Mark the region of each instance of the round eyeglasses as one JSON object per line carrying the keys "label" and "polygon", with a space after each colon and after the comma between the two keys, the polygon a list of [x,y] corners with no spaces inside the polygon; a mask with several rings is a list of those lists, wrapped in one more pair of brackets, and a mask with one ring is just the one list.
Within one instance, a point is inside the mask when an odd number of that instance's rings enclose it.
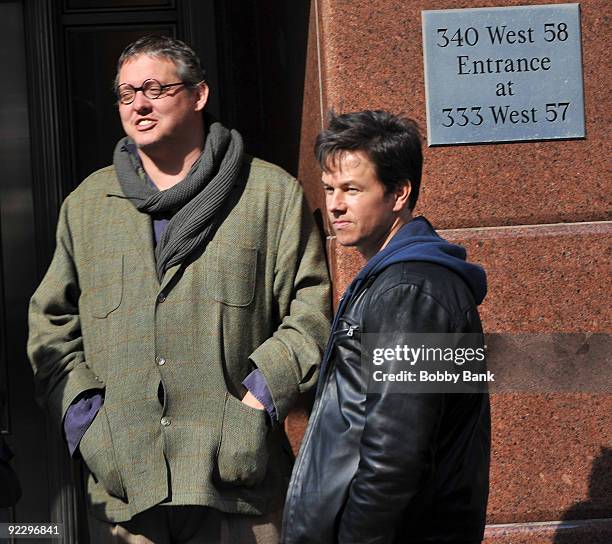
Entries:
{"label": "round eyeglasses", "polygon": [[166,89],[176,86],[185,85],[185,82],[181,82],[166,84],[162,84],[155,79],[146,79],[140,87],[135,87],[126,83],[120,85],[116,91],[118,102],[124,105],[131,104],[135,99],[137,91],[142,91],[145,97],[152,99],[156,99],[161,97],[165,93]]}

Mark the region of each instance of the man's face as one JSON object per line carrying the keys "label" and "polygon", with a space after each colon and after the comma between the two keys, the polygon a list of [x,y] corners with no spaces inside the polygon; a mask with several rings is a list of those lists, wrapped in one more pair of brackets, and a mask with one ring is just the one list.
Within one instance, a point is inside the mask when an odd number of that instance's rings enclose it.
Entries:
{"label": "man's face", "polygon": [[[141,149],[146,152],[181,150],[181,144],[192,139],[189,131],[197,130],[199,117],[206,103],[208,90],[204,83],[195,92],[183,86],[170,87],[158,99],[151,99],[145,96],[142,91],[137,92],[133,102],[129,104],[119,104],[119,112],[124,131],[136,144]],[[141,86],[148,79],[155,79],[162,84],[179,83],[174,63],[168,59],[148,56],[144,54],[128,60],[124,63],[119,72],[119,84],[127,83],[136,88]]]}
{"label": "man's face", "polygon": [[354,246],[368,259],[377,253],[393,235],[398,227],[398,217],[405,204],[405,199],[396,193],[386,194],[383,184],[377,179],[373,164],[362,151],[350,152],[346,151],[332,169],[322,174],[323,185],[326,195],[326,206],[329,219],[339,243],[345,246]]}

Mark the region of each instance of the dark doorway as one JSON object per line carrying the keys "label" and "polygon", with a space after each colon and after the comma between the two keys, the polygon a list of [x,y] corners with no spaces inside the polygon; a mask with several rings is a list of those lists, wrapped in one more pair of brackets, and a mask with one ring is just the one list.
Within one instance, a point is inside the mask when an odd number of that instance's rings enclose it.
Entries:
{"label": "dark doorway", "polygon": [[10,517],[26,511],[32,519],[49,519],[46,460],[40,458],[39,447],[45,445],[45,423],[33,401],[33,385],[25,354],[27,303],[36,279],[36,263],[32,191],[31,146],[26,65],[26,47],[22,3],[17,1],[2,1],[0,5],[0,64],[3,68],[3,77],[0,82],[0,162],[3,171],[0,180],[0,281],[0,327],[2,331],[0,349],[0,387],[8,401],[0,418],[0,429],[16,454],[14,465],[19,474],[22,486],[31,492],[23,495],[16,512],[9,512]]}

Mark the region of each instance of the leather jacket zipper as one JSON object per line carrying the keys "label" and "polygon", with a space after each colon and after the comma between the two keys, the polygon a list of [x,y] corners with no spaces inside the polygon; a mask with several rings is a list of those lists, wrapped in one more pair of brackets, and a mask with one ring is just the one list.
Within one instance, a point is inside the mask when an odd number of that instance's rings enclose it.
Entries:
{"label": "leather jacket zipper", "polygon": [[342,333],[346,333],[348,337],[352,337],[354,334],[354,332],[359,330],[359,326],[355,325],[350,325],[347,329],[343,329],[335,331],[334,335],[340,334]]}
{"label": "leather jacket zipper", "polygon": [[[316,422],[318,421],[321,404],[320,398],[315,401],[315,404],[310,417],[310,423],[308,426],[302,441],[302,449],[305,449],[310,440],[313,431],[316,426]],[[303,456],[298,455],[291,479],[290,486],[292,490],[291,496],[288,496],[285,504],[289,512],[293,509],[293,505],[291,504],[291,500],[295,491],[291,485],[295,479],[298,479],[301,475],[301,469],[303,462]],[[355,331],[359,330],[359,325],[350,325],[347,329],[336,330],[333,335],[346,332],[347,336],[352,337]],[[322,387],[321,397],[330,379],[331,371],[325,376],[325,381]]]}
{"label": "leather jacket zipper", "polygon": [[[285,505],[289,519],[293,519],[293,512],[296,506],[293,502],[293,498],[296,492],[294,482],[302,477],[302,469],[304,460],[304,456],[299,454],[296,461],[289,485],[291,490],[290,495],[287,496]],[[306,432],[303,438],[300,452],[305,451],[318,421],[321,408],[321,399],[317,398],[315,403]],[[336,330],[333,335],[340,333],[346,332],[348,337],[352,337],[355,331],[359,330],[359,326],[355,325],[349,325],[348,329]],[[322,389],[321,398],[330,378],[332,372],[328,371]]]}

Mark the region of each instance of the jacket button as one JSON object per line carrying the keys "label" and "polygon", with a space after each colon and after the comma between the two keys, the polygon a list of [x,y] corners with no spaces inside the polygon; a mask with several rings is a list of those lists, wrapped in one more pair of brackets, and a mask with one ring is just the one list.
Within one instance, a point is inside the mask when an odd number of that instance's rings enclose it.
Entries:
{"label": "jacket button", "polygon": [[166,362],[166,360],[162,357],[158,357],[157,356],[156,361],[159,366],[163,366]]}
{"label": "jacket button", "polygon": [[161,425],[166,427],[171,425],[171,418],[165,416],[161,418]]}
{"label": "jacket button", "polygon": [[165,295],[162,293],[158,295],[158,299],[157,299],[159,303],[163,303],[166,299]]}

